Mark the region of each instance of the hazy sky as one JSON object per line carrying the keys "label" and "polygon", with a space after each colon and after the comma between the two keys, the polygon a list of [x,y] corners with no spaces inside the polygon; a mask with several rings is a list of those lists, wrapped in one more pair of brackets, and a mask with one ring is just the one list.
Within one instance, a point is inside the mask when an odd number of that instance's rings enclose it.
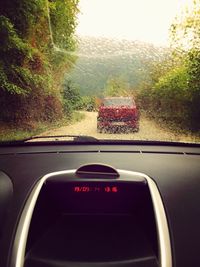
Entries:
{"label": "hazy sky", "polygon": [[79,15],[79,24],[77,28],[77,35],[99,36],[129,39],[145,41],[160,45],[167,45],[168,31],[172,21],[185,5],[192,2],[192,0],[80,0],[79,7],[81,11]]}

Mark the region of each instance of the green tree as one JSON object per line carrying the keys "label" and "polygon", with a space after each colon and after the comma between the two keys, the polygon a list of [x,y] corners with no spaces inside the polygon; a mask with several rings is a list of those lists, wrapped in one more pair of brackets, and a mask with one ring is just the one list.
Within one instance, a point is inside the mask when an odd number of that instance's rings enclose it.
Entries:
{"label": "green tree", "polygon": [[174,49],[174,53],[176,60],[178,57],[180,61],[188,67],[188,86],[190,90],[190,107],[188,110],[190,121],[190,128],[194,130],[200,129],[200,123],[199,119],[200,115],[200,62],[200,0],[194,0],[192,7],[189,11],[188,8],[181,17],[177,17],[174,23],[171,28],[171,42]]}
{"label": "green tree", "polygon": [[200,49],[200,1],[198,0],[193,0],[193,2],[190,8],[187,8],[183,11],[181,15],[176,17],[174,22],[171,26],[170,32],[171,42],[171,46],[176,54],[178,54],[181,58],[185,57],[189,49]]}
{"label": "green tree", "polygon": [[70,50],[74,50],[75,46],[75,42],[73,36],[74,33],[77,25],[76,18],[78,11],[78,4],[79,0],[60,0],[52,1],[53,0],[49,1],[50,13],[51,24],[52,30],[53,38],[55,45],[63,49],[70,51]]}
{"label": "green tree", "polygon": [[82,96],[78,104],[78,108],[81,109],[89,111],[95,111],[97,107],[96,98],[97,97],[91,96]]}
{"label": "green tree", "polygon": [[200,78],[200,1],[194,1],[191,9],[186,11],[181,16],[176,18],[175,22],[171,25],[171,41],[172,53],[171,59],[167,62],[170,64],[164,64],[165,68],[163,69],[162,65],[156,64],[151,74],[152,76],[152,84],[145,87],[139,94],[139,100],[141,105],[152,117],[161,118],[167,122],[171,121],[177,123],[181,126],[189,128],[196,131],[200,130]]}
{"label": "green tree", "polygon": [[81,99],[79,91],[75,85],[69,80],[66,78],[64,81],[63,86],[63,90],[62,94],[63,98],[63,103],[64,111],[67,116],[70,116],[73,110],[77,108]]}
{"label": "green tree", "polygon": [[129,88],[129,84],[123,79],[119,77],[115,77],[117,78],[112,78],[108,80],[104,89],[104,95],[107,96],[113,96],[111,97],[118,96],[124,96],[128,95]]}
{"label": "green tree", "polygon": [[[78,1],[68,0],[61,1],[59,0],[48,2],[48,0],[12,0],[0,2],[0,101],[0,120],[5,122],[25,124],[29,121],[42,121],[47,120],[51,121],[62,117],[62,97],[61,93],[62,89],[60,80],[64,78],[64,72],[69,71],[73,64],[76,58],[69,56],[64,52],[56,51],[52,44],[52,39],[49,22],[49,11],[52,18],[53,38],[55,38],[57,46],[73,49],[75,41],[73,36],[76,24],[76,15],[78,11]],[[56,37],[57,32],[62,38]],[[67,23],[63,24],[64,19]]]}

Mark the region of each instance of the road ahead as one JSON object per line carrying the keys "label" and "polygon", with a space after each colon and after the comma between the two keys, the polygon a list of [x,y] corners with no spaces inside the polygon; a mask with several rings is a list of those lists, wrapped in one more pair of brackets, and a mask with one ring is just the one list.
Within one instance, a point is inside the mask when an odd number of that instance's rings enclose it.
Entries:
{"label": "road ahead", "polygon": [[95,137],[99,139],[121,139],[126,140],[124,139],[135,140],[154,140],[179,141],[198,141],[190,136],[177,134],[172,132],[167,129],[160,126],[155,122],[143,116],[140,117],[140,128],[139,132],[131,133],[97,133],[97,112],[84,112],[85,118],[81,121],[75,123],[71,125],[61,127],[53,130],[47,131],[40,135],[66,135],[64,134],[73,135],[87,135]]}

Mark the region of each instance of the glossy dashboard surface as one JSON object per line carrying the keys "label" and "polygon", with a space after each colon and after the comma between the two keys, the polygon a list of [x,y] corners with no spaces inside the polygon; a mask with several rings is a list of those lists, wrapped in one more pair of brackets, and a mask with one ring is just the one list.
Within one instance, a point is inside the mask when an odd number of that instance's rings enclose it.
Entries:
{"label": "glossy dashboard surface", "polygon": [[200,266],[199,250],[200,230],[199,231],[200,220],[200,147],[193,146],[153,145],[141,145],[119,144],[115,145],[103,144],[86,144],[69,145],[59,144],[52,145],[44,144],[29,144],[21,146],[2,146],[0,149],[0,170],[9,176],[13,185],[13,194],[6,208],[5,217],[2,224],[0,244],[1,251],[0,262],[0,266],[4,267],[15,267],[10,265],[10,260],[13,242],[17,224],[26,201],[33,187],[40,178],[49,173],[58,171],[62,171],[79,168],[82,165],[90,163],[98,163],[107,164],[119,169],[144,173],[153,179],[157,185],[161,195],[165,209],[168,222],[172,248],[173,266],[181,267],[192,266]]}

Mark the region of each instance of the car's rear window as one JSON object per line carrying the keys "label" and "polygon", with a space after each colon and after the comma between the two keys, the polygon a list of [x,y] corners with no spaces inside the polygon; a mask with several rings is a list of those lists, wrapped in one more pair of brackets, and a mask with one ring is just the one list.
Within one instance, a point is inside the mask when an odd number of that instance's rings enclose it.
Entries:
{"label": "car's rear window", "polygon": [[128,107],[135,105],[134,100],[130,98],[106,98],[108,99],[104,99],[104,106],[108,107],[113,106],[130,106]]}

